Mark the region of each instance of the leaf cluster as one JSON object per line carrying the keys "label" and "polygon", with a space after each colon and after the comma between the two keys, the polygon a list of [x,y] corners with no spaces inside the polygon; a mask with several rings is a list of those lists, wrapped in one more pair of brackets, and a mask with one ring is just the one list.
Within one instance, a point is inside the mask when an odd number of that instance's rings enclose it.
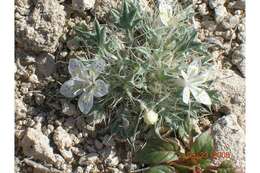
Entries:
{"label": "leaf cluster", "polygon": [[149,138],[146,144],[143,149],[139,150],[136,154],[136,162],[143,163],[151,167],[145,172],[150,173],[160,172],[165,173],[227,173],[235,173],[234,167],[231,161],[227,160],[223,161],[219,166],[211,166],[211,154],[213,151],[214,145],[213,140],[208,131],[200,134],[194,138],[194,136],[190,133],[192,129],[192,125],[188,128],[182,127],[183,132],[188,134],[188,142],[184,137],[179,134],[174,137],[163,138],[159,135],[155,137]]}
{"label": "leaf cluster", "polygon": [[[94,29],[90,30],[87,26],[80,25],[75,28],[77,34],[76,37],[82,46],[81,48],[90,56],[84,60],[80,57],[86,67],[90,66],[90,59],[94,61],[101,59],[105,61],[106,65],[105,70],[97,76],[102,82],[106,92],[101,97],[97,97],[93,100],[91,96],[91,109],[85,109],[84,113],[91,116],[94,111],[107,115],[107,123],[111,132],[119,135],[134,145],[137,134],[144,134],[145,127],[150,128],[146,126],[143,120],[144,111],[140,103],[142,103],[147,109],[152,110],[158,114],[161,121],[156,124],[158,126],[164,126],[175,130],[186,121],[185,118],[189,113],[194,119],[201,110],[211,110],[206,106],[201,104],[191,97],[189,104],[183,103],[183,90],[184,86],[178,84],[182,78],[181,71],[188,69],[190,62],[197,58],[201,60],[202,64],[200,70],[204,71],[211,67],[210,58],[207,53],[205,46],[197,40],[197,34],[193,27],[189,24],[192,14],[191,8],[183,9],[176,2],[174,14],[171,15],[175,22],[170,25],[162,25],[158,11],[153,15],[146,13],[136,2],[124,0],[121,9],[112,9],[110,18],[105,24],[101,24],[94,18]],[[204,83],[203,89],[208,90],[208,83]],[[84,105],[81,105],[81,110],[84,110]],[[85,103],[90,103],[86,100]]]}

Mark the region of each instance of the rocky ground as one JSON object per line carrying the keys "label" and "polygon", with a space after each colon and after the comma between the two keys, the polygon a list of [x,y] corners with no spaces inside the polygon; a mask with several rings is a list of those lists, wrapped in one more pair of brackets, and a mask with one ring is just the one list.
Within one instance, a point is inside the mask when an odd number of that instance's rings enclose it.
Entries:
{"label": "rocky ground", "polygon": [[[15,76],[16,83],[15,94],[16,109],[15,116],[16,123],[15,132],[15,160],[16,164],[15,168],[17,173],[72,173],[109,172],[114,173],[127,172],[138,169],[138,165],[132,163],[132,158],[127,143],[122,142],[112,135],[95,129],[91,119],[82,115],[76,108],[73,100],[65,99],[58,94],[60,86],[66,79],[68,73],[67,66],[68,59],[79,53],[74,51],[77,46],[72,38],[73,32],[72,27],[79,22],[89,23],[91,16],[97,16],[102,22],[112,5],[117,7],[119,0],[16,0],[15,5],[16,39],[15,62],[17,69]],[[219,70],[218,80],[212,85],[222,94],[221,99],[221,117],[213,122],[205,118],[200,120],[201,127],[210,126],[215,142],[216,150],[230,151],[234,162],[243,171],[245,165],[244,161],[245,151],[245,94],[245,57],[244,53],[245,37],[245,0],[240,0],[186,0],[187,5],[192,2],[197,13],[193,22],[199,33],[199,40],[210,43],[210,48],[215,64]],[[221,162],[218,158],[215,163]]]}

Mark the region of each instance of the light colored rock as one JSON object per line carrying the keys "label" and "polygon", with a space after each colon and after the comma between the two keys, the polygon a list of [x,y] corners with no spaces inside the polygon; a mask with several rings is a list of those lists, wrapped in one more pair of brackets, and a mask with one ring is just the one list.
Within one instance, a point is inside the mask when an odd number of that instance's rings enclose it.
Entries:
{"label": "light colored rock", "polygon": [[84,156],[86,153],[83,149],[75,147],[72,147],[71,149],[74,154],[80,157]]}
{"label": "light colored rock", "polygon": [[37,75],[35,74],[31,74],[29,77],[28,81],[34,84],[39,84],[40,83]]}
{"label": "light colored rock", "polygon": [[87,155],[80,158],[79,160],[79,164],[82,165],[90,165],[88,164],[93,163],[99,160],[99,155],[96,153],[89,153],[91,154],[87,154]]}
{"label": "light colored rock", "polygon": [[221,48],[223,48],[223,44],[222,40],[218,37],[209,37],[208,39],[207,37],[207,42],[210,44],[212,44]]}
{"label": "light colored rock", "polygon": [[113,149],[105,148],[107,149],[104,149],[101,153],[102,158],[104,159],[104,163],[109,166],[113,167],[119,164],[119,159],[117,155],[116,156],[116,151]]}
{"label": "light colored rock", "polygon": [[57,2],[59,1],[49,0],[39,0],[34,2],[27,0],[19,0],[16,4],[16,13],[21,17],[18,19],[16,19],[16,41],[20,47],[22,47],[26,50],[37,52],[45,51],[48,52],[55,52],[59,42],[60,37],[63,33],[65,22],[65,15],[64,7]]}
{"label": "light colored rock", "polygon": [[235,32],[234,32],[230,30],[227,31],[223,33],[226,33],[224,34],[224,38],[227,40],[235,39],[236,37],[236,36]]}
{"label": "light colored rock", "polygon": [[69,148],[73,146],[73,144],[74,144],[72,139],[69,133],[68,133],[60,126],[56,128],[54,132],[53,138],[54,142],[58,147],[59,148],[63,149],[65,148]]}
{"label": "light colored rock", "polygon": [[230,8],[237,10],[245,10],[245,1],[239,0],[234,3],[234,5]]}
{"label": "light colored rock", "polygon": [[89,166],[88,164],[85,168],[85,169],[84,173],[89,173],[94,172],[92,170],[94,169],[95,165],[91,164]]}
{"label": "light colored rock", "polygon": [[60,148],[60,152],[63,157],[67,162],[71,163],[73,160],[73,154],[71,150],[61,149]]}
{"label": "light colored rock", "polygon": [[239,70],[243,75],[244,77],[245,75],[245,65],[246,67],[245,62],[245,46],[246,45],[242,44],[232,53],[232,60],[231,60],[234,65],[236,65]]}
{"label": "light colored rock", "polygon": [[[220,103],[230,108],[232,114],[237,115],[238,122],[241,127],[245,130],[245,102],[246,104],[245,97],[245,80],[234,72],[235,71],[229,70],[220,70],[217,74],[218,79],[214,82],[213,87],[215,89],[219,92],[220,96]],[[236,100],[235,102],[233,101]]]}
{"label": "light colored rock", "polygon": [[84,171],[82,167],[78,166],[75,172],[76,173],[84,173]]}
{"label": "light colored rock", "polygon": [[218,6],[223,6],[225,4],[226,0],[208,0],[208,3],[211,9],[213,9],[217,7]]}
{"label": "light colored rock", "polygon": [[55,168],[56,166],[59,170],[60,169],[64,170],[69,171],[68,168],[68,167],[65,163],[65,162],[64,158],[60,155],[59,154],[55,154],[55,164],[54,162]]}
{"label": "light colored rock", "polygon": [[51,168],[51,169],[47,167],[46,167],[43,165],[28,159],[24,159],[24,164],[25,162],[28,166],[33,167],[33,173],[61,173],[63,172],[54,168]]}
{"label": "light colored rock", "polygon": [[15,99],[15,110],[16,120],[22,119],[26,117],[27,109],[26,105],[23,101],[22,99],[17,99],[19,98]]}
{"label": "light colored rock", "polygon": [[110,167],[108,168],[109,172],[114,173],[122,173],[119,169],[115,168],[112,168]]}
{"label": "light colored rock", "polygon": [[207,10],[207,4],[205,3],[203,3],[198,6],[198,10],[201,16],[202,15],[206,15],[210,12]]}
{"label": "light colored rock", "polygon": [[133,163],[130,163],[126,165],[126,167],[129,171],[133,171],[137,169],[138,167],[138,165]]}
{"label": "light colored rock", "polygon": [[118,166],[119,170],[123,171],[125,166],[123,163],[119,163]]}
{"label": "light colored rock", "polygon": [[216,23],[220,24],[225,18],[226,16],[227,18],[228,11],[227,13],[226,7],[222,6],[217,6],[214,10],[215,15],[215,19]]}
{"label": "light colored rock", "polygon": [[138,2],[140,6],[141,10],[142,10],[151,14],[153,14],[153,10],[151,8],[151,6],[150,6],[148,1],[146,0],[138,0]]}
{"label": "light colored rock", "polygon": [[46,96],[40,93],[35,93],[34,97],[35,95],[35,100],[36,104],[40,105],[44,103],[45,97]]}
{"label": "light colored rock", "polygon": [[42,54],[38,57],[37,58],[37,69],[39,73],[45,77],[47,77],[51,75],[56,69],[55,57],[52,54],[48,53],[44,53]]}
{"label": "light colored rock", "polygon": [[[213,136],[214,142],[214,151],[217,152],[225,152],[230,154],[230,158],[234,163],[237,167],[242,168],[244,171],[245,167],[245,135],[243,129],[238,125],[236,115],[232,114],[221,118],[216,121],[213,125],[211,129],[211,132]],[[217,157],[214,159],[214,163],[218,165],[219,164],[224,160],[228,158],[222,157]]]}
{"label": "light colored rock", "polygon": [[69,134],[60,126],[55,129],[53,137],[54,142],[58,147],[59,151],[66,161],[71,162],[73,159],[73,155],[71,149],[71,148],[74,144],[74,142],[70,134]]}
{"label": "light colored rock", "polygon": [[222,26],[226,29],[232,29],[236,27],[239,23],[240,21],[240,17],[237,15],[233,15],[235,16],[231,16],[227,17],[224,21],[223,19]]}
{"label": "light colored rock", "polygon": [[83,11],[88,10],[94,8],[95,2],[97,0],[72,0],[72,8],[77,11],[81,12],[85,12]]}
{"label": "light colored rock", "polygon": [[241,32],[239,33],[238,34],[238,39],[241,43],[245,43],[246,41],[246,32]]}
{"label": "light colored rock", "polygon": [[116,166],[119,164],[119,158],[116,156],[110,156],[112,157],[108,157],[105,161],[105,163],[109,166],[113,166],[111,167]]}
{"label": "light colored rock", "polygon": [[38,159],[44,161],[46,161],[50,163],[56,162],[55,155],[54,155],[52,147],[50,146],[50,142],[47,136],[46,136],[42,133],[40,125],[35,128],[28,128],[21,142],[21,145],[23,149],[23,153],[27,156],[29,157],[33,157],[34,159]]}

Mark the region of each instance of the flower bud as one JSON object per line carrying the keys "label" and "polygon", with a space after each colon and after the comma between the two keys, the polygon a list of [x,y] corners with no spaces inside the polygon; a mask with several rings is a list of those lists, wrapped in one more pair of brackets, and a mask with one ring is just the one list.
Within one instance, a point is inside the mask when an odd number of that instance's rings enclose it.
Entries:
{"label": "flower bud", "polygon": [[152,125],[156,123],[158,119],[158,114],[152,110],[146,110],[144,116],[144,122],[149,125]]}

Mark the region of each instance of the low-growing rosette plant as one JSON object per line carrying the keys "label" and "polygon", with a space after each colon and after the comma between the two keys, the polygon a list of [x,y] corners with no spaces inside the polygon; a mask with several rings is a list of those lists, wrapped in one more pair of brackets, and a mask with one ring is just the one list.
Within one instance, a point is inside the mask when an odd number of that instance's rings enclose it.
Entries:
{"label": "low-growing rosette plant", "polygon": [[[161,145],[171,145],[169,141],[176,140],[176,134],[187,125],[187,119],[197,119],[199,115],[206,111],[210,112],[210,107],[217,100],[214,92],[210,90],[210,83],[214,80],[215,72],[209,55],[207,51],[207,46],[198,41],[197,33],[192,24],[194,13],[191,6],[184,8],[176,1],[159,0],[153,13],[143,9],[137,0],[123,0],[121,9],[111,9],[111,13],[102,25],[95,17],[93,20],[94,28],[89,28],[85,25],[79,23],[75,28],[75,39],[80,46],[80,50],[85,52],[87,56],[70,59],[68,69],[71,78],[61,86],[60,93],[66,97],[78,99],[79,110],[86,116],[91,116],[95,113],[105,115],[106,129],[119,136],[130,144],[134,154],[137,150],[142,151],[135,143],[137,138],[148,140],[146,148],[150,145],[149,141],[156,142],[157,139],[150,139],[148,136],[153,130],[162,141],[161,129],[168,129],[170,135],[167,139],[160,142]],[[159,164],[166,162],[151,163],[158,167],[150,169],[159,172],[167,173],[175,169],[172,161],[165,167]],[[178,153],[181,148],[172,148],[176,153],[170,156],[175,159],[180,157]],[[194,143],[189,136],[189,148],[196,144],[196,139]],[[139,158],[140,163],[152,164],[143,160]],[[211,139],[206,139],[207,145],[211,145]],[[158,146],[151,150],[162,149]],[[165,156],[158,156],[160,161]],[[192,135],[188,134],[182,138]]]}

